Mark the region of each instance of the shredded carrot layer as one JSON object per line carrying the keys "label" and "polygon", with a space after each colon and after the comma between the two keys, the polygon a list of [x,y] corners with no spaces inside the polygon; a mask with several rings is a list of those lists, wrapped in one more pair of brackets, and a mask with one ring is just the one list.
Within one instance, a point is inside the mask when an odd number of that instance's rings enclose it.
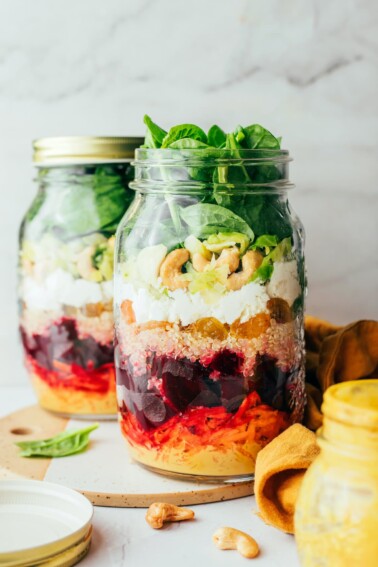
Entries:
{"label": "shredded carrot layer", "polygon": [[131,412],[121,411],[121,428],[124,435],[132,445],[147,448],[156,448],[173,449],[182,448],[185,444],[185,451],[195,452],[208,447],[221,451],[230,449],[232,445],[241,447],[248,442],[254,442],[263,447],[285,429],[291,425],[289,414],[275,409],[265,404],[261,404],[260,396],[255,392],[251,392],[245,399],[235,414],[228,413],[224,407],[202,407],[190,408],[182,414],[173,417],[165,423],[150,431],[145,431]]}
{"label": "shredded carrot layer", "polygon": [[69,364],[56,360],[53,361],[54,370],[49,370],[41,366],[29,355],[26,359],[26,366],[31,373],[35,374],[52,388],[61,388],[81,391],[86,392],[92,392],[104,394],[111,390],[115,391],[115,372],[113,363],[107,363],[95,368],[84,368],[76,364]]}

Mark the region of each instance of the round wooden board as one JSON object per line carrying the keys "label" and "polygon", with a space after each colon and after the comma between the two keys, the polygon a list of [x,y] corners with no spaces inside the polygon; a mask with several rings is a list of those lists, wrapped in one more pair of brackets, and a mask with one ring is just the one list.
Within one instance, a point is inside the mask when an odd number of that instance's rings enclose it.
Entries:
{"label": "round wooden board", "polygon": [[131,460],[115,421],[101,422],[99,429],[91,433],[91,443],[89,449],[83,453],[64,458],[49,459],[39,458],[21,458],[15,442],[23,440],[42,439],[54,436],[68,427],[73,429],[84,427],[82,422],[57,417],[36,406],[30,406],[0,419],[0,479],[25,478],[44,480],[64,485],[77,490],[89,498],[93,505],[119,507],[147,507],[153,502],[162,501],[179,505],[191,505],[235,499],[253,494],[253,481],[248,481],[229,484],[207,484],[174,479],[151,472],[141,467]]}

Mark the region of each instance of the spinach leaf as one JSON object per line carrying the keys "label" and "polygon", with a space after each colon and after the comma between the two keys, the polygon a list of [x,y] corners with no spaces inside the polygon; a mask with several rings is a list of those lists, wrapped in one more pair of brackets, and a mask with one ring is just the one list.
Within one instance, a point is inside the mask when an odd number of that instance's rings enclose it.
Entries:
{"label": "spinach leaf", "polygon": [[209,146],[220,148],[224,146],[226,142],[226,135],[224,131],[217,125],[214,125],[209,129],[207,137]]}
{"label": "spinach leaf", "polygon": [[[279,240],[292,235],[292,227],[290,218],[287,207],[287,200],[283,201],[277,195],[257,195],[249,194],[244,196],[244,199],[239,201],[237,209],[238,209],[243,212],[239,212],[253,228],[256,235],[259,236],[266,234],[274,234]],[[234,209],[237,214],[238,210]]]}
{"label": "spinach leaf", "polygon": [[[38,202],[33,204],[28,218],[29,224],[27,233],[35,238],[50,230],[58,239],[67,240],[97,232],[101,232],[106,236],[110,236],[115,233],[118,224],[135,195],[127,186],[132,169],[126,166],[113,166],[87,166],[67,171],[57,167],[57,171],[50,174],[50,179],[44,192],[39,193]],[[39,172],[40,182],[44,184],[43,172]],[[49,185],[56,187],[60,190],[50,190]]]}
{"label": "spinach leaf", "polygon": [[244,136],[244,143],[248,149],[258,149],[262,148],[267,149],[280,149],[280,138],[276,138],[273,134],[258,124],[254,124],[243,128]]}
{"label": "spinach leaf", "polygon": [[169,147],[171,149],[205,149],[210,147],[205,143],[192,138],[182,138],[178,140],[175,140],[177,141],[171,143]]}
{"label": "spinach leaf", "polygon": [[214,233],[223,232],[239,232],[247,235],[251,241],[255,236],[249,225],[240,217],[228,209],[215,204],[199,203],[181,209],[181,217],[189,227],[192,233],[198,238],[206,238]]}
{"label": "spinach leaf", "polygon": [[154,123],[148,115],[144,115],[144,122],[147,127],[147,130],[143,147],[150,148],[160,148],[162,144],[163,140],[167,133],[167,132]]}
{"label": "spinach leaf", "polygon": [[237,139],[240,139],[240,131],[236,133],[227,134],[226,141],[226,149],[232,150],[232,159],[240,159],[240,163],[234,163],[228,167],[227,182],[237,184],[250,183],[251,179],[243,162],[239,151],[242,147]]}
{"label": "spinach leaf", "polygon": [[244,130],[242,126],[238,125],[235,129],[233,135],[234,133],[234,137],[237,143],[241,144],[241,142],[243,142],[245,138],[245,135]]}
{"label": "spinach leaf", "polygon": [[[174,149],[189,150],[192,156],[198,156],[201,165],[197,165],[184,167],[189,179],[211,185],[213,190],[203,194],[200,206],[211,205],[236,216],[242,222],[259,237],[271,235],[279,241],[292,235],[293,231],[287,209],[287,201],[276,195],[262,194],[253,194],[253,186],[248,194],[238,194],[238,185],[249,184],[269,184],[281,178],[282,174],[279,168],[273,162],[274,154],[273,150],[279,150],[281,140],[259,124],[253,124],[245,127],[237,126],[233,132],[227,134],[216,124],[210,128],[207,136],[201,128],[192,124],[182,124],[171,128],[159,141],[160,146]],[[185,213],[180,206],[180,218],[199,234],[206,236],[220,230],[235,230],[243,232],[243,228],[234,226],[235,219],[211,218],[210,210],[188,209],[188,223],[185,218]],[[268,161],[248,163],[243,162],[243,153],[244,149],[255,149],[258,156]],[[170,209],[177,238],[181,237],[182,232],[177,216],[177,209],[170,204]],[[232,162],[222,161],[222,149],[229,150],[233,159]],[[217,147],[220,153],[218,163],[214,162],[214,152]],[[258,244],[263,248],[273,247],[264,244],[262,239]],[[175,239],[170,237],[170,243]]]}
{"label": "spinach leaf", "polygon": [[63,432],[51,438],[43,440],[17,442],[16,445],[22,449],[19,456],[26,457],[62,457],[67,456],[81,452],[88,446],[89,440],[89,434],[94,430],[98,428],[98,423],[85,428],[77,430]]}
{"label": "spinach leaf", "polygon": [[[112,175],[107,167],[98,167],[94,176],[93,181],[94,200],[97,214],[94,220],[97,225],[93,230],[98,230],[112,234],[116,231],[119,222],[134,196],[131,191],[127,191],[121,182],[120,175]],[[82,220],[83,218],[83,210],[81,209]]]}
{"label": "spinach leaf", "polygon": [[[243,143],[248,149],[254,149],[279,150],[280,146],[281,138],[277,138],[267,130],[258,124],[248,126],[243,129],[245,136]],[[280,178],[280,171],[272,164],[255,165],[249,168],[249,174],[254,183],[267,183],[275,181]],[[262,152],[260,157],[269,158],[269,153]]]}
{"label": "spinach leaf", "polygon": [[162,142],[161,147],[165,148],[169,147],[172,143],[184,138],[190,138],[206,144],[207,142],[207,137],[204,131],[199,127],[195,125],[191,124],[183,124],[172,127],[169,131],[168,134],[166,134]]}

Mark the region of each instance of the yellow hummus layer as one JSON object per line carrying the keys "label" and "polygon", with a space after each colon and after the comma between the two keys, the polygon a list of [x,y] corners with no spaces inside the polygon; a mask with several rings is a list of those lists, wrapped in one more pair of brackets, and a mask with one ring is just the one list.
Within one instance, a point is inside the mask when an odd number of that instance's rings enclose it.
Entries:
{"label": "yellow hummus layer", "polygon": [[170,448],[146,448],[128,444],[131,455],[135,460],[149,467],[168,472],[191,475],[195,475],[227,477],[234,477],[244,475],[250,475],[254,473],[256,457],[261,448],[257,443],[249,442],[241,446],[232,446],[228,449],[224,448],[220,450],[213,447],[206,447],[192,451],[182,451]]}
{"label": "yellow hummus layer", "polygon": [[40,406],[45,409],[63,414],[82,416],[90,415],[113,417],[117,412],[117,406],[115,390],[115,385],[110,388],[106,393],[83,391],[67,387],[52,387],[41,379],[34,372],[31,376],[32,384],[37,396]]}

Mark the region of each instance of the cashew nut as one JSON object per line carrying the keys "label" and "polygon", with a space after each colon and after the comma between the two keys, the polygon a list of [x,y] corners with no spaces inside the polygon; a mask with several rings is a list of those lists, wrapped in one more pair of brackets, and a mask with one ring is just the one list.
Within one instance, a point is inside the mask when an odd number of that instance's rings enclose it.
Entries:
{"label": "cashew nut", "polygon": [[[238,248],[234,246],[230,248],[224,248],[218,258],[214,264],[214,268],[219,268],[220,266],[227,265],[230,273],[232,273],[236,271],[239,265],[240,256]],[[194,253],[193,256],[192,261],[194,269],[198,271],[203,272],[207,266],[212,262],[208,260],[200,253]]]}
{"label": "cashew nut", "polygon": [[189,260],[190,255],[188,250],[184,248],[181,248],[174,250],[168,254],[162,263],[160,269],[160,276],[164,285],[172,291],[180,288],[184,289],[189,286],[189,281],[184,278],[184,275],[181,270],[182,266]]}
{"label": "cashew nut", "polygon": [[162,528],[165,522],[171,522],[189,520],[193,519],[195,514],[192,510],[176,506],[172,504],[158,502],[150,505],[146,515],[146,521],[152,528],[157,529]]}
{"label": "cashew nut", "polygon": [[256,269],[261,265],[263,258],[262,254],[253,250],[249,250],[242,258],[242,270],[239,272],[231,274],[226,281],[226,285],[227,289],[234,291],[238,290],[250,280],[252,276]]}
{"label": "cashew nut", "polygon": [[257,556],[259,552],[259,546],[252,536],[245,533],[234,528],[226,527],[219,528],[214,534],[212,538],[215,544],[218,548],[223,550],[236,549],[243,556],[247,558],[253,558]]}

